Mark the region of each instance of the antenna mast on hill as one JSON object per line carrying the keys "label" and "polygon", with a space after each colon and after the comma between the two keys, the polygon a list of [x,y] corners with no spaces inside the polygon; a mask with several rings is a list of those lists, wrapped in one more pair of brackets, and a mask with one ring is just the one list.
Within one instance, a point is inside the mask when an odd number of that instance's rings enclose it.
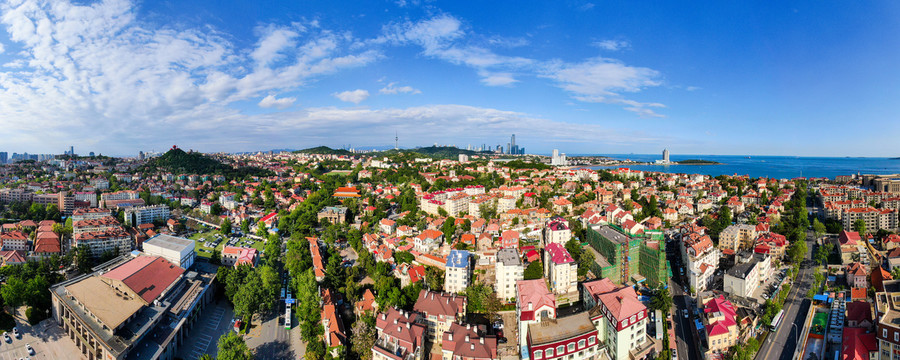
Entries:
{"label": "antenna mast on hill", "polygon": [[399,148],[399,140],[398,133],[395,129],[395,148],[393,149],[398,150]]}

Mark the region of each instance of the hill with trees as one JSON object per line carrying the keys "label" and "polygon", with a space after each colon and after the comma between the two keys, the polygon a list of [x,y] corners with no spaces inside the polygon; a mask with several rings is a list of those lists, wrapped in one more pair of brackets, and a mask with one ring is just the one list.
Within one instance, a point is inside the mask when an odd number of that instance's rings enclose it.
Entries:
{"label": "hill with trees", "polygon": [[354,154],[348,150],[342,149],[333,149],[329,147],[325,146],[316,147],[295,151],[295,153],[317,154],[328,155],[345,155],[349,156]]}
{"label": "hill with trees", "polygon": [[271,171],[254,167],[245,167],[235,168],[209,156],[198,152],[186,152],[178,147],[174,147],[162,155],[150,160],[140,168],[145,172],[157,172],[161,171],[179,174],[218,175],[223,175],[229,178],[241,178],[247,176],[268,176],[272,175]]}

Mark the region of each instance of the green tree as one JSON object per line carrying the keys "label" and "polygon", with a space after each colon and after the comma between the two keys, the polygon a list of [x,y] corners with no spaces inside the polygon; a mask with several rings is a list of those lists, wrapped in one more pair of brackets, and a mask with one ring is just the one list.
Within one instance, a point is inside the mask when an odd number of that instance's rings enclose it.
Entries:
{"label": "green tree", "polygon": [[669,292],[668,288],[664,288],[656,291],[651,298],[650,304],[650,308],[656,310],[662,310],[666,314],[673,304],[673,300]]}
{"label": "green tree", "polygon": [[77,262],[76,266],[79,273],[89,273],[94,265],[93,257],[90,248],[85,245],[79,245],[76,249],[76,258]]}
{"label": "green tree", "polygon": [[213,356],[208,354],[204,354],[197,359],[199,360],[215,360]]}
{"label": "green tree", "polygon": [[534,261],[528,265],[524,271],[524,279],[527,280],[538,279],[543,277],[543,266],[541,261]]}
{"label": "green tree", "polygon": [[404,251],[398,251],[393,253],[394,260],[399,264],[408,263],[412,263],[415,259],[415,258],[411,253]]}
{"label": "green tree", "polygon": [[249,348],[242,337],[232,331],[228,331],[219,338],[218,343],[218,347],[217,360],[252,360],[253,356]]}
{"label": "green tree", "polygon": [[799,264],[805,257],[808,250],[808,247],[805,240],[800,240],[798,241],[794,241],[789,247],[787,251],[788,256],[794,264]]}
{"label": "green tree", "polygon": [[213,265],[221,265],[221,252],[216,248],[212,250],[210,257],[210,263]]}
{"label": "green tree", "polygon": [[232,225],[230,220],[226,218],[222,221],[220,230],[222,234],[227,236],[231,234],[232,229]]}
{"label": "green tree", "polygon": [[364,315],[353,324],[351,334],[351,350],[358,355],[360,360],[372,360],[372,349],[376,340],[376,330],[374,326],[375,320],[371,315]]}
{"label": "green tree", "polygon": [[862,239],[866,239],[867,230],[865,221],[862,219],[857,219],[853,224],[853,230],[859,233],[859,234]]}
{"label": "green tree", "polygon": [[817,217],[813,219],[813,224],[812,224],[815,235],[817,239],[823,237],[826,232],[826,227]]}
{"label": "green tree", "polygon": [[429,289],[435,291],[442,291],[444,283],[444,271],[436,267],[432,266],[426,266],[426,283]]}
{"label": "green tree", "polygon": [[250,232],[250,223],[249,219],[243,219],[241,223],[241,231],[245,234],[249,234]]}

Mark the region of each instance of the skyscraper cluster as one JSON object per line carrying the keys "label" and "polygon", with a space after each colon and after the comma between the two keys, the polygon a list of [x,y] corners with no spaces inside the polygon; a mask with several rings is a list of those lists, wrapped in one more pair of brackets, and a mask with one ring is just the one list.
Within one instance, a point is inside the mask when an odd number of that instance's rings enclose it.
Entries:
{"label": "skyscraper cluster", "polygon": [[565,153],[559,153],[559,149],[554,149],[552,152],[551,161],[551,165],[556,166],[564,166],[568,165],[567,162]]}

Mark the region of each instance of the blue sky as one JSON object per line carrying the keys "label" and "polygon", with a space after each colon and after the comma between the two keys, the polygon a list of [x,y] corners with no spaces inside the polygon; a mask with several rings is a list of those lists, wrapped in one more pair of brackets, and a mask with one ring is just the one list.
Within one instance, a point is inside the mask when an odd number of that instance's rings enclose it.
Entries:
{"label": "blue sky", "polygon": [[825,1],[756,3],[752,2],[633,2],[563,1],[543,2],[495,1],[477,3],[421,1],[297,1],[61,1],[9,0],[0,4],[0,152],[60,153],[71,144],[80,152],[131,155],[140,150],[164,150],[173,144],[204,151],[241,151],[350,145],[360,148],[391,145],[396,131],[403,148],[439,144],[504,146],[513,132],[529,153],[548,153],[555,148],[568,153],[657,153],[664,147],[681,154],[755,154],[829,156],[899,156],[895,143],[900,131],[900,66],[900,3],[893,1],[845,3]]}

